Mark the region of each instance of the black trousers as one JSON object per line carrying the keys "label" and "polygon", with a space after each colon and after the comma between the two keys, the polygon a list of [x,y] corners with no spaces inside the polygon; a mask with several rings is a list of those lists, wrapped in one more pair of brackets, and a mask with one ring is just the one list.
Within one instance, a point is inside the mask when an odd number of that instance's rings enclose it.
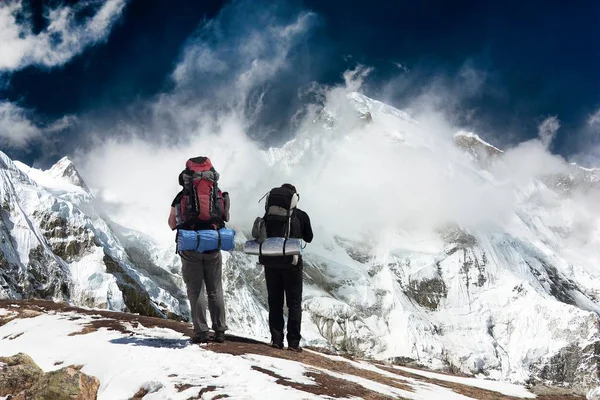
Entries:
{"label": "black trousers", "polygon": [[301,323],[302,309],[301,307],[303,284],[302,278],[303,274],[302,269],[294,266],[274,267],[265,266],[265,276],[268,295],[269,315],[269,324],[273,343],[283,344],[284,332],[284,318],[283,314],[284,296],[287,304],[288,310],[287,337],[288,346],[293,347],[299,346],[301,335]]}

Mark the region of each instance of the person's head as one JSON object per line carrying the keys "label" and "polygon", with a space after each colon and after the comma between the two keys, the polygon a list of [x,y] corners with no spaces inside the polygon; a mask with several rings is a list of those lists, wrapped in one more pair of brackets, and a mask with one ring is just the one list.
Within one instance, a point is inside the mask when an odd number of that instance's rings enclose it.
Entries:
{"label": "person's head", "polygon": [[292,202],[293,206],[294,208],[299,201],[300,197],[300,196],[298,192],[297,191],[295,186],[289,183],[285,183],[280,187],[283,188],[288,189],[294,193]]}
{"label": "person's head", "polygon": [[280,187],[285,188],[291,190],[295,193],[297,193],[296,187],[293,185],[288,183],[285,183]]}

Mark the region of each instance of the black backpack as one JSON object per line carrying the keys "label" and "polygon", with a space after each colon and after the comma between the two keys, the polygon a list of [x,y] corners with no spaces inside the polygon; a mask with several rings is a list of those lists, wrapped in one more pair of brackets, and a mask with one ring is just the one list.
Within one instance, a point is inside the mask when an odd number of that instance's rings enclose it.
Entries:
{"label": "black backpack", "polygon": [[299,199],[299,195],[291,189],[283,187],[273,188],[267,195],[265,203],[265,214],[263,218],[267,237],[302,238],[299,220],[295,214],[296,205]]}
{"label": "black backpack", "polygon": [[[258,243],[262,243],[267,238],[273,237],[294,238],[302,238],[302,233],[300,221],[296,214],[296,205],[299,199],[299,195],[294,190],[284,187],[278,187],[273,189],[266,194],[265,211],[263,218],[258,217],[255,221],[253,226],[252,235]],[[289,264],[296,265],[298,262],[298,256],[259,256],[259,262],[266,265],[273,264]]]}

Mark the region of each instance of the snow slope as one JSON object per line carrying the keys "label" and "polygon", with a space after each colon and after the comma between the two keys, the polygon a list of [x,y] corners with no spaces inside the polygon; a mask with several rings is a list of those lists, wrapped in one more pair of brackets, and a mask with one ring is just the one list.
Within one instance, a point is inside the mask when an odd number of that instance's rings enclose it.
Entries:
{"label": "snow slope", "polygon": [[[395,373],[393,369],[361,361],[353,361],[340,357],[328,356],[309,350],[302,354],[274,350],[264,344],[251,344],[235,341],[222,344],[192,345],[183,333],[164,327],[147,327],[142,323],[119,321],[119,315],[100,315],[93,310],[46,310],[42,302],[35,305],[15,302],[11,304],[5,302],[4,308],[0,308],[0,356],[8,356],[21,352],[29,355],[45,372],[71,365],[82,365],[81,371],[100,380],[98,399],[129,399],[142,389],[147,390],[144,399],[187,399],[200,393],[212,397],[222,395],[234,399],[278,399],[365,398],[444,399],[473,399],[460,393],[466,390],[478,388],[484,389],[474,392],[482,395],[511,396],[512,399],[537,397],[521,386],[470,378],[459,378],[411,369],[405,369],[408,374]],[[112,325],[89,329],[92,325],[110,321]],[[27,316],[17,314],[25,309],[30,310]],[[444,385],[445,382],[459,382],[453,386]],[[421,375],[434,379],[420,380]]]}

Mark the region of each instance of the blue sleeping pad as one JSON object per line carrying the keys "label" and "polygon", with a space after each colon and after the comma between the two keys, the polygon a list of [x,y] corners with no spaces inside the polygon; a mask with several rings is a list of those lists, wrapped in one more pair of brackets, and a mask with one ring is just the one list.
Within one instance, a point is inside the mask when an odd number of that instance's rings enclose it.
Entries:
{"label": "blue sleeping pad", "polygon": [[192,250],[200,253],[206,251],[219,249],[227,251],[232,250],[234,247],[235,231],[228,228],[223,228],[217,231],[215,230],[202,230],[198,231],[184,230],[179,230],[177,237],[177,250],[180,251]]}

